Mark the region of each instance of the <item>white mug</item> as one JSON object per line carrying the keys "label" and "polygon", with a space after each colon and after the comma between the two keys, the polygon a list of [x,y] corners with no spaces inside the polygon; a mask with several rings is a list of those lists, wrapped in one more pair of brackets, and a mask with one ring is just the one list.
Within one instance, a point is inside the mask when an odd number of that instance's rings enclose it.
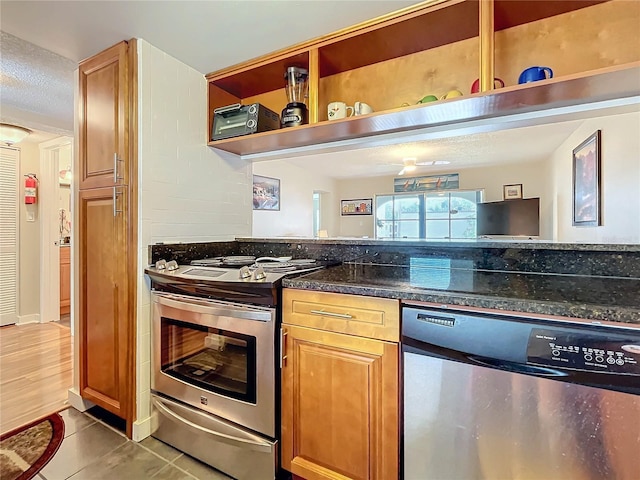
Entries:
{"label": "white mug", "polygon": [[[348,105],[344,102],[332,102],[328,104],[328,119],[331,120],[346,118],[346,116],[352,116],[354,112],[354,108]],[[351,110],[351,114],[347,115],[347,111]]]}
{"label": "white mug", "polygon": [[367,104],[363,102],[355,102],[354,107],[354,115],[358,116],[359,115],[365,115],[373,112],[373,111],[372,107]]}

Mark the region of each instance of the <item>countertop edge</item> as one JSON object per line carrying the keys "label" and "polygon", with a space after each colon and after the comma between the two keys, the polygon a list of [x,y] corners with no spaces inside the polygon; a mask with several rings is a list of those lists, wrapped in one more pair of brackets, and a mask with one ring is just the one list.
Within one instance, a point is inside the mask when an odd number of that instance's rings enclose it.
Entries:
{"label": "countertop edge", "polygon": [[584,243],[559,243],[540,240],[509,240],[485,239],[469,241],[449,240],[436,241],[430,240],[384,240],[368,238],[324,238],[302,237],[237,237],[235,241],[246,243],[268,243],[285,244],[308,243],[320,245],[386,246],[394,247],[463,248],[487,248],[574,251],[621,252],[640,252],[640,244],[606,244]]}
{"label": "countertop edge", "polygon": [[640,310],[626,307],[618,307],[590,305],[499,297],[422,289],[418,291],[399,288],[344,284],[311,280],[301,277],[283,279],[283,287],[343,294],[361,295],[410,301],[418,301],[450,305],[501,310],[507,312],[525,313],[557,316],[592,320],[636,324],[640,324]]}

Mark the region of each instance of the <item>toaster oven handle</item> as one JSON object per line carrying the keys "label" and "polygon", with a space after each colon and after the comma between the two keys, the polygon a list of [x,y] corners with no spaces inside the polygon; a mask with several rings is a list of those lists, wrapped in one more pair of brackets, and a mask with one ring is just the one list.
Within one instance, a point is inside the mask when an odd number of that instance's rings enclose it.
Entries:
{"label": "toaster oven handle", "polygon": [[249,306],[228,304],[220,303],[207,300],[162,294],[156,294],[158,303],[162,305],[180,310],[196,313],[221,316],[268,322],[272,320],[273,309],[269,309]]}
{"label": "toaster oven handle", "polygon": [[194,430],[210,435],[214,436],[220,441],[236,447],[249,448],[256,451],[267,453],[271,453],[273,449],[272,445],[252,435],[251,438],[240,438],[210,429],[197,424],[185,418],[173,411],[159,398],[153,398],[152,401],[154,405],[162,415],[172,418],[189,427]]}
{"label": "toaster oven handle", "polygon": [[234,112],[239,110],[242,106],[241,102],[234,104],[214,109],[214,114],[219,114],[223,115],[226,113]]}

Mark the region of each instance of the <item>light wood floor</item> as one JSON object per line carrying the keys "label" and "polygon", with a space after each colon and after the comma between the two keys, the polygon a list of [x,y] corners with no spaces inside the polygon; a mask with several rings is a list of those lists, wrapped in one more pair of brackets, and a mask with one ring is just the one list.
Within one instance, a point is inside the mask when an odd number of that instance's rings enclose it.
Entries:
{"label": "light wood floor", "polygon": [[67,391],[72,385],[72,339],[69,328],[55,323],[17,325],[0,327],[0,434],[46,415],[60,410],[66,407]]}

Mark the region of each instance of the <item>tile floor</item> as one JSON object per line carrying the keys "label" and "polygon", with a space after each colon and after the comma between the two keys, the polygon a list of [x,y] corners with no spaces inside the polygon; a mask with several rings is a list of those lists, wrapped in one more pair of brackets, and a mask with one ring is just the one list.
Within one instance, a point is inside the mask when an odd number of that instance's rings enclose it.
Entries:
{"label": "tile floor", "polygon": [[142,480],[147,479],[170,480],[230,480],[228,476],[151,437],[137,443],[130,440],[121,432],[113,428],[88,412],[82,413],[72,408],[60,412],[65,424],[65,437],[57,453],[34,478],[38,480]]}

